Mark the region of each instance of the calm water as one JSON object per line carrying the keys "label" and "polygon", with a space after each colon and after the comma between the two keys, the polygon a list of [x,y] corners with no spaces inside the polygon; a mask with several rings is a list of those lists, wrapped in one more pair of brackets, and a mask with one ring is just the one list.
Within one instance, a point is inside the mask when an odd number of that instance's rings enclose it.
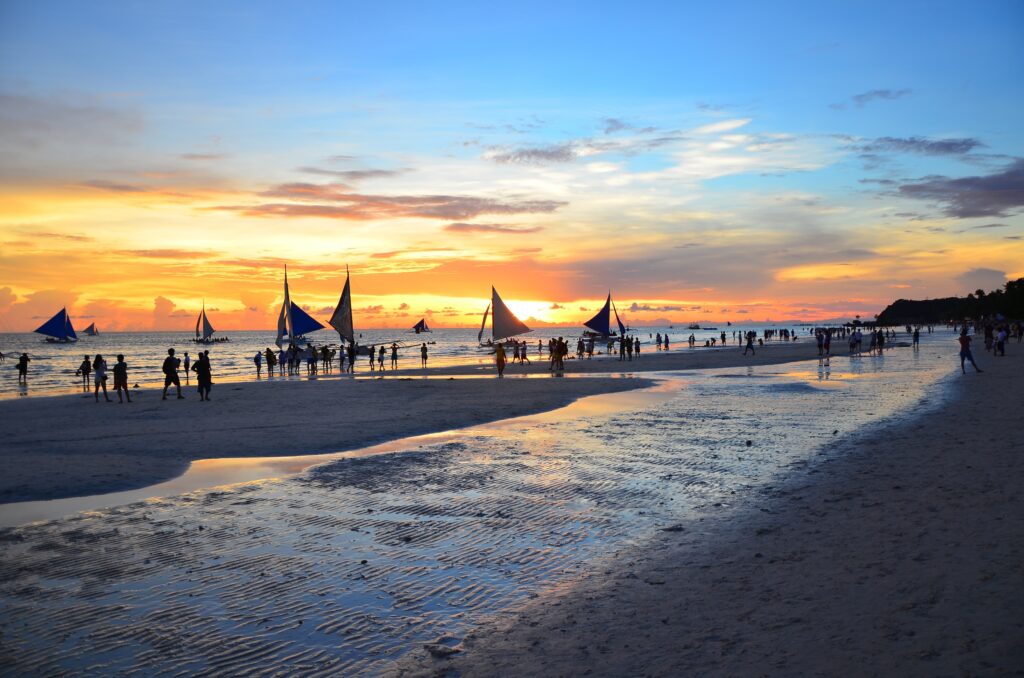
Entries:
{"label": "calm water", "polygon": [[[324,463],[285,478],[288,469],[252,459],[254,477],[272,478],[174,495],[170,487],[149,490],[161,498],[128,505],[113,496],[92,507],[121,505],[0,533],[0,610],[11,620],[3,635],[12,675],[146,675],[376,675],[410,650],[438,640],[453,646],[480,621],[603,568],[602,559],[613,551],[638,547],[673,525],[673,539],[708,539],[702,518],[748,508],[756,497],[771,497],[797,470],[803,482],[842,450],[835,444],[854,433],[940,405],[956,369],[956,346],[949,334],[926,339],[920,351],[894,349],[882,357],[834,358],[828,366],[814,362],[664,374],[662,385],[647,391],[593,397],[553,412],[384,445],[371,457],[359,452],[323,457]],[[246,478],[205,476],[199,469],[193,487]]]}
{"label": "calm water", "polygon": [[[187,352],[193,356],[200,350],[209,349],[216,382],[253,378],[255,374],[252,359],[257,351],[274,348],[274,334],[267,331],[226,332],[231,342],[202,346],[192,343],[185,332],[149,332],[105,333],[95,337],[82,337],[74,344],[50,344],[34,333],[0,334],[0,350],[7,358],[0,366],[0,397],[23,395],[50,395],[73,392],[80,387],[81,379],[74,374],[85,356],[103,355],[111,369],[118,353],[123,353],[129,365],[130,384],[144,386],[162,385],[161,365],[168,348],[174,347],[180,358]],[[413,342],[429,342],[430,366],[488,363],[492,360],[488,352],[478,346],[476,329],[440,329],[424,335],[416,335],[406,330],[362,330],[360,343],[365,345],[405,341],[411,346],[400,352],[400,366],[418,365],[418,351]],[[682,350],[691,331],[678,328],[651,327],[636,329],[635,335],[650,343],[649,335],[669,333],[672,350]],[[543,328],[524,337],[535,352],[538,339],[545,341],[552,336],[576,337],[580,328]],[[31,359],[28,387],[17,385],[15,364],[21,352],[28,352]],[[325,330],[309,335],[313,344],[338,346],[337,336]],[[721,327],[731,336],[731,332],[752,329],[760,333],[766,326],[744,326]],[[693,331],[701,345],[706,339],[719,336],[719,331]],[[794,328],[806,335],[807,328]]]}

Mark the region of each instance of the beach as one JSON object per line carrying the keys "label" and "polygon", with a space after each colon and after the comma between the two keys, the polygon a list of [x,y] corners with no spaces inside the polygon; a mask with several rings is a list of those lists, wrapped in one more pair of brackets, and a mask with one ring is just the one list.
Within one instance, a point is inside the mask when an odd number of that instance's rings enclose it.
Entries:
{"label": "beach", "polygon": [[[184,472],[190,461],[206,458],[303,455],[342,451],[413,435],[442,431],[551,409],[588,395],[644,387],[647,380],[618,378],[550,379],[547,360],[534,360],[529,364],[508,366],[505,380],[497,381],[494,367],[468,365],[384,372],[370,372],[360,363],[355,379],[336,373],[312,380],[276,378],[231,382],[215,386],[210,404],[199,402],[193,387],[183,387],[187,400],[181,403],[172,396],[161,402],[158,388],[133,389],[134,402],[115,404],[95,403],[92,394],[0,400],[0,416],[5,422],[5,438],[0,461],[9,470],[0,481],[0,503],[49,499],[112,492],[154,484]],[[729,349],[655,352],[627,362],[607,357],[567,361],[565,375],[616,375],[687,369],[779,364],[807,358],[817,351],[809,342],[775,343],[749,356]],[[529,375],[543,379],[517,379]]]}
{"label": "beach", "polygon": [[955,375],[950,400],[938,408],[848,440],[829,458],[796,471],[784,482],[747,495],[741,505],[724,515],[713,511],[666,529],[641,548],[620,549],[571,587],[492,620],[467,638],[456,653],[439,658],[425,651],[393,672],[398,675],[723,675],[1019,675],[1024,668],[1024,498],[1020,491],[1024,478],[1019,389],[1024,360],[1019,354],[984,361],[984,374]]}

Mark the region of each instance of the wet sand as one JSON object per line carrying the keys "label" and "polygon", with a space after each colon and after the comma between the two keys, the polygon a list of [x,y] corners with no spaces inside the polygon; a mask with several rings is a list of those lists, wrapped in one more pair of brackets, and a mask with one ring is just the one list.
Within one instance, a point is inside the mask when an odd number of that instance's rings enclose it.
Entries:
{"label": "wet sand", "polygon": [[0,463],[6,470],[0,477],[0,504],[96,494],[144,487],[178,475],[195,459],[255,456],[291,456],[344,451],[414,435],[437,432],[557,408],[588,395],[640,388],[650,384],[649,380],[617,378],[570,379],[442,379],[417,379],[281,381],[266,383],[233,383],[214,388],[211,402],[200,402],[193,388],[186,389],[187,400],[161,400],[159,390],[140,390],[129,404],[94,402],[91,396],[60,396],[0,401],[0,418],[5,422]]}
{"label": "wet sand", "polygon": [[491,620],[466,637],[452,655],[420,652],[393,671],[400,675],[713,675],[1020,675],[1024,667],[1024,466],[1020,387],[1024,372],[1024,355],[996,359],[981,353],[985,374],[956,375],[951,401],[935,411],[847,440],[840,450],[776,486],[746,494],[737,511],[680,522],[643,547],[618,549],[574,584]]}
{"label": "wet sand", "polygon": [[[192,460],[209,458],[304,455],[344,451],[408,436],[447,430],[556,408],[588,395],[642,387],[649,383],[641,379],[494,379],[494,368],[463,367],[390,371],[385,379],[371,380],[332,376],[311,381],[268,380],[215,385],[210,403],[199,402],[193,386],[184,388],[187,401],[160,401],[158,389],[136,390],[133,404],[95,404],[91,396],[75,395],[0,400],[0,420],[5,422],[0,462],[7,471],[0,477],[0,504],[90,495],[139,488],[158,483],[182,473]],[[817,353],[812,341],[773,343],[746,357],[737,349],[702,350],[645,353],[638,359],[621,362],[608,356],[567,361],[566,374],[597,375],[782,363],[805,359]],[[548,362],[535,360],[529,365],[509,365],[508,376],[548,375]],[[482,376],[486,379],[424,379],[412,377]],[[360,371],[360,378],[374,374]]]}

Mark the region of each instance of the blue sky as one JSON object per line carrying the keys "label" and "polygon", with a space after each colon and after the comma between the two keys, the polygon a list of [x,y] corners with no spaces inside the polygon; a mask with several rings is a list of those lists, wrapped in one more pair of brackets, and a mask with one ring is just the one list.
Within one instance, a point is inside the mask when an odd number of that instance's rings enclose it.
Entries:
{"label": "blue sky", "polygon": [[[1018,2],[714,3],[521,3],[503,9],[476,3],[117,3],[5,3],[0,10],[0,149],[8,159],[0,171],[6,193],[73,194],[77,213],[19,202],[6,223],[8,232],[33,219],[72,236],[90,237],[106,223],[141,250],[148,245],[129,228],[142,219],[156,239],[186,231],[223,250],[244,233],[291,229],[327,240],[321,249],[371,258],[397,240],[424,253],[429,239],[436,267],[467,256],[501,264],[503,253],[489,240],[495,233],[544,232],[541,251],[516,255],[544,275],[567,266],[567,241],[581,266],[621,270],[639,299],[716,301],[723,308],[793,300],[794,312],[866,311],[905,289],[920,296],[954,293],[975,268],[989,280],[1022,272],[1019,159],[1024,156],[1021,111],[1024,107],[1024,4]],[[463,226],[457,243],[435,215],[408,212],[409,197],[438,194],[516,202],[492,214],[453,209],[453,218],[476,219],[485,226],[470,246]],[[643,281],[645,248],[664,251],[683,247],[678,267],[699,273],[675,275],[667,262]],[[726,261],[731,250],[739,259],[766,253],[767,279],[741,277]],[[916,249],[963,251],[949,276],[933,264],[916,264]],[[630,234],[635,250],[592,248],[611,227]],[[849,287],[837,266],[857,267],[864,295],[838,299]],[[12,288],[11,297],[23,300],[46,284],[27,273]],[[373,219],[335,207],[354,203],[375,205]],[[687,253],[695,241],[720,249],[699,257]],[[322,194],[341,184],[357,197]],[[1007,180],[1011,188],[996,197],[989,187]],[[585,293],[566,283],[559,299]],[[546,201],[540,213],[520,202]],[[818,296],[804,294],[811,280]]]}

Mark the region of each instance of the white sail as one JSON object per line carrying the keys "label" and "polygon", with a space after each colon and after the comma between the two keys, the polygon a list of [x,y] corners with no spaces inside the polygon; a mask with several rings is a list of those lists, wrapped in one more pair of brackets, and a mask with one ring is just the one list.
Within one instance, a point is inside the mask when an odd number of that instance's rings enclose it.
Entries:
{"label": "white sail", "polygon": [[482,341],[483,334],[485,330],[491,306],[489,303],[484,313],[480,330],[478,334],[478,341]]}
{"label": "white sail", "polygon": [[328,322],[339,334],[343,339],[347,340],[350,344],[354,344],[354,331],[352,313],[352,307],[350,285],[350,280],[347,267],[346,268],[346,281],[341,296],[332,316]]}
{"label": "white sail", "polygon": [[517,318],[504,303],[492,285],[492,336],[495,341],[530,332],[530,328]]}
{"label": "white sail", "polygon": [[285,336],[291,337],[290,326],[290,310],[291,304],[288,285],[287,272],[287,267],[285,267],[284,298],[278,320],[276,346],[281,347]]}

